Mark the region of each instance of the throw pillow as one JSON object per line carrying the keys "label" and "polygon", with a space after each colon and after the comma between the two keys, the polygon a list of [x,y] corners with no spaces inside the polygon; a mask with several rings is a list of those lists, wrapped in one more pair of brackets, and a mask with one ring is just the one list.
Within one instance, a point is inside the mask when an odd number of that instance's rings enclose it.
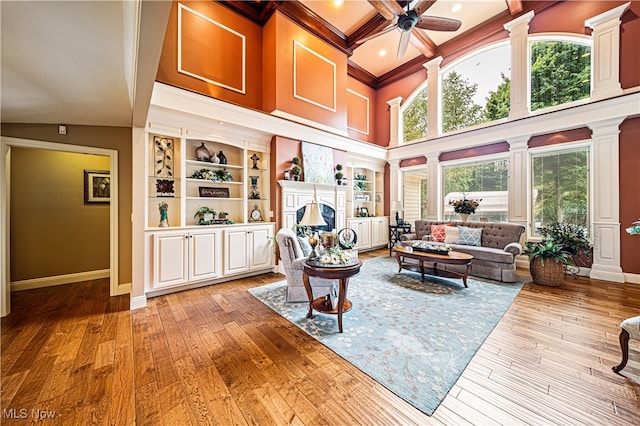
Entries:
{"label": "throw pillow", "polygon": [[311,253],[312,249],[310,244],[309,243],[307,238],[305,238],[298,236],[297,238],[301,248],[305,257],[308,257]]}
{"label": "throw pillow", "polygon": [[445,238],[445,226],[443,225],[431,225],[431,240],[437,242],[443,242]]}
{"label": "throw pillow", "polygon": [[457,226],[450,226],[446,225],[444,226],[445,230],[445,237],[444,242],[447,244],[456,244],[458,243],[459,235],[459,230]]}
{"label": "throw pillow", "polygon": [[483,228],[473,228],[460,226],[458,227],[459,231],[458,244],[462,245],[477,246],[481,246],[481,236]]}

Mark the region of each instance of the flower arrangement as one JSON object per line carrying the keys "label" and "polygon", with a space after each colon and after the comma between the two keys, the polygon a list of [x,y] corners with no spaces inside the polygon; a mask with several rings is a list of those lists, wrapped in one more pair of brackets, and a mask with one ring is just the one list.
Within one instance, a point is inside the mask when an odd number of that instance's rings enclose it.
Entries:
{"label": "flower arrangement", "polygon": [[339,247],[330,247],[325,249],[324,253],[320,255],[319,261],[321,264],[334,265],[346,265],[350,263],[354,260],[355,256],[350,252],[346,251],[342,251]]}
{"label": "flower arrangement", "polygon": [[452,205],[455,213],[462,214],[474,214],[476,210],[479,206],[482,199],[472,199],[470,200],[465,198],[461,200],[450,200],[448,205]]}
{"label": "flower arrangement", "polygon": [[640,235],[640,220],[633,222],[632,226],[627,228],[626,227],[626,232],[630,234],[631,235]]}
{"label": "flower arrangement", "polygon": [[201,169],[193,172],[189,178],[202,180],[206,180],[218,182],[233,181],[233,176],[226,169],[220,170]]}

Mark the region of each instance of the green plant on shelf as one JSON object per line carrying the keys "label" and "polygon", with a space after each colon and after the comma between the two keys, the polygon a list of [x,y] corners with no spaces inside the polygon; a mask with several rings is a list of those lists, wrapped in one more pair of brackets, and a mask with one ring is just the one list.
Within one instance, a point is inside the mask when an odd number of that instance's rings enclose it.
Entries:
{"label": "green plant on shelf", "polygon": [[362,181],[358,180],[359,181],[356,181],[354,185],[354,189],[358,191],[367,191],[368,188],[366,183]]}
{"label": "green plant on shelf", "polygon": [[193,172],[189,178],[201,180],[207,180],[217,182],[222,182],[233,181],[233,177],[230,172],[225,169],[219,170],[201,169]]}
{"label": "green plant on shelf", "polygon": [[193,218],[199,218],[198,225],[209,225],[214,223],[214,219],[217,213],[216,211],[209,207],[203,206],[198,209],[195,214]]}

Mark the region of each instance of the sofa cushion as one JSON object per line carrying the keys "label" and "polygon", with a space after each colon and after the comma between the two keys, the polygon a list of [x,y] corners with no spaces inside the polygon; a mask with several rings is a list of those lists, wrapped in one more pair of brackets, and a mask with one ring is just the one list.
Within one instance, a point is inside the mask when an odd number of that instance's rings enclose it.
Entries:
{"label": "sofa cushion", "polygon": [[311,254],[312,250],[311,246],[309,243],[307,238],[305,238],[298,236],[297,239],[299,243],[305,257],[307,257]]}
{"label": "sofa cushion", "polygon": [[445,238],[445,225],[431,225],[431,237],[432,241],[439,242],[443,242]]}
{"label": "sofa cushion", "polygon": [[445,225],[445,237],[444,242],[447,244],[454,244],[458,243],[459,234],[459,230],[458,227],[454,226]]}
{"label": "sofa cushion", "polygon": [[482,228],[471,228],[464,226],[458,226],[459,233],[458,242],[459,245],[481,246]]}
{"label": "sofa cushion", "polygon": [[514,254],[500,250],[490,248],[455,244],[451,246],[453,250],[473,255],[474,258],[472,262],[482,261],[497,265],[500,264],[514,264]]}

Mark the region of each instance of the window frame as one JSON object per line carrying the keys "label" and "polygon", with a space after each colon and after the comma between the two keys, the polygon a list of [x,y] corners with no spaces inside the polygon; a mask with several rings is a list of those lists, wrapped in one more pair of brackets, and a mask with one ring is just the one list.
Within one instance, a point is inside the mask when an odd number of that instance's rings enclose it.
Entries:
{"label": "window frame", "polygon": [[[417,98],[418,94],[422,91],[426,89],[428,90],[428,79],[425,79],[407,98],[402,104],[399,109],[400,117],[400,122],[402,125],[401,133],[402,137],[402,143],[410,143],[422,141],[426,139],[426,134],[421,138],[416,139],[408,141],[404,139],[405,130],[404,127],[404,114],[406,110],[413,102]],[[430,94],[427,92],[427,105]],[[429,123],[427,121],[427,132],[429,127]],[[439,92],[437,96],[440,96]]]}
{"label": "window frame", "polygon": [[587,150],[587,186],[587,227],[590,231],[593,227],[593,178],[593,144],[591,140],[581,140],[552,145],[542,146],[528,149],[528,160],[527,165],[528,169],[527,178],[527,224],[527,241],[537,242],[543,239],[534,233],[535,228],[534,223],[534,203],[533,199],[534,191],[533,183],[534,179],[534,169],[533,164],[534,158],[550,155],[575,152]]}

